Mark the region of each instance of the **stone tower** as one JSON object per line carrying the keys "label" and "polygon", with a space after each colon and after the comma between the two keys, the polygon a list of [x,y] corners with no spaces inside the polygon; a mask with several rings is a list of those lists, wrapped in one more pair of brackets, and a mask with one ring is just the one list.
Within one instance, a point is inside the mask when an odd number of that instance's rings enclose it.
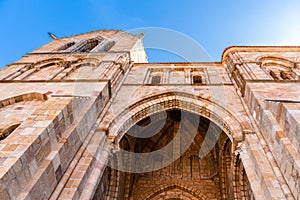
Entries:
{"label": "stone tower", "polygon": [[199,63],[148,63],[142,42],[142,35],[134,35],[121,31],[95,31],[79,35],[56,39],[38,49],[23,56],[21,60],[8,65],[0,71],[1,90],[0,95],[0,199],[99,199],[152,200],[165,199],[169,200],[252,199],[300,199],[300,156],[299,152],[300,132],[300,47],[229,47],[223,53],[221,62]]}

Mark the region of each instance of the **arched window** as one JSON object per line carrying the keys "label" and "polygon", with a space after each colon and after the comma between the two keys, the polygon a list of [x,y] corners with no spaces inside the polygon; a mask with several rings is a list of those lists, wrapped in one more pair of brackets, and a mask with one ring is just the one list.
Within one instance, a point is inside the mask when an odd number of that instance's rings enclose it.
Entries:
{"label": "arched window", "polygon": [[202,77],[199,75],[194,75],[193,78],[193,84],[202,84]]}
{"label": "arched window", "polygon": [[98,45],[100,41],[96,38],[91,39],[87,40],[87,50],[86,48],[85,52],[89,52],[93,49]]}
{"label": "arched window", "polygon": [[153,76],[152,76],[151,80],[151,84],[160,84],[161,82],[161,76],[157,75]]}
{"label": "arched window", "polygon": [[205,69],[201,68],[199,70],[199,68],[197,69],[192,69],[191,72],[190,80],[191,84],[206,84],[208,80],[207,77],[207,73],[206,75]]}
{"label": "arched window", "polygon": [[99,37],[94,37],[96,38],[86,39],[88,40],[83,40],[79,42],[75,45],[69,49],[67,50],[70,52],[89,52],[91,51],[103,41],[103,38]]}

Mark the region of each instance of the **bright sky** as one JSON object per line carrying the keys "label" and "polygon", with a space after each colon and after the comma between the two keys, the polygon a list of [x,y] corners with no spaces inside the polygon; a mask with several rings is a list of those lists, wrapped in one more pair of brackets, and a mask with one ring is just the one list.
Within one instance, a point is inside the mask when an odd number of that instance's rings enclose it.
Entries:
{"label": "bright sky", "polygon": [[[19,59],[23,55],[51,41],[46,32],[51,32],[60,37],[86,32],[98,29],[116,29],[127,30],[144,27],[157,27],[173,29],[194,39],[205,49],[214,61],[220,61],[223,50],[228,46],[237,45],[300,45],[300,0],[294,0],[226,0],[211,0],[207,1],[201,0],[172,1],[160,0],[145,1],[141,0],[57,0],[46,1],[38,0],[0,0],[0,28],[0,68]],[[180,58],[160,52],[160,53],[148,51],[148,57],[150,62],[161,61],[180,61]]]}

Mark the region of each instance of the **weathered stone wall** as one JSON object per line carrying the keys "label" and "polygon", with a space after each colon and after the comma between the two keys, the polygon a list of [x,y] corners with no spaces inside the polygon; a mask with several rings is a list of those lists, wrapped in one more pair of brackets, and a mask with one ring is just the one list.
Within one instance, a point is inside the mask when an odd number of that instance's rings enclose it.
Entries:
{"label": "weathered stone wall", "polygon": [[[20,60],[9,65],[0,72],[1,83],[1,90],[0,95],[3,126],[1,130],[5,136],[0,145],[1,149],[0,176],[1,184],[0,191],[2,199],[38,199],[79,197],[83,191],[79,189],[84,187],[92,170],[90,161],[94,164],[93,155],[83,153],[95,130],[91,130],[107,103],[112,93],[120,83],[120,81],[130,66],[130,49],[142,38],[117,31],[97,31],[86,34],[56,40],[26,55]],[[114,40],[114,47],[101,49],[102,41]],[[94,45],[95,39],[99,40],[98,51],[90,53],[88,48]],[[67,44],[74,41],[78,47]],[[80,163],[83,156],[84,163]],[[91,37],[93,41],[89,44]],[[114,48],[118,52],[113,52]],[[17,127],[13,126],[18,123]]]}
{"label": "weathered stone wall", "polygon": [[[300,49],[296,47],[233,47],[225,50],[221,63],[169,63],[149,64],[140,37],[120,31],[95,31],[90,33],[57,39],[32,52],[25,55],[18,61],[9,65],[0,71],[0,135],[0,199],[93,199],[120,199],[133,197],[138,200],[143,195],[149,194],[152,199],[167,198],[195,199],[196,195],[204,194],[197,199],[299,199],[299,148],[300,116],[299,112],[300,90],[299,82],[300,70]],[[199,176],[184,180],[174,179],[154,173],[141,176],[137,184],[133,184],[130,174],[108,169],[106,165],[114,151],[118,150],[120,142],[131,126],[150,115],[172,109],[183,110],[207,118],[223,129],[232,145],[221,154],[226,162],[221,162],[218,172],[220,177],[218,186],[211,180],[199,181],[200,174],[206,175],[212,167],[203,163]],[[188,162],[179,163],[175,162],[173,166],[178,168]],[[170,166],[160,172],[170,171]],[[150,190],[156,194],[151,197]],[[133,64],[141,61],[145,64]],[[165,186],[159,187],[162,182]]]}

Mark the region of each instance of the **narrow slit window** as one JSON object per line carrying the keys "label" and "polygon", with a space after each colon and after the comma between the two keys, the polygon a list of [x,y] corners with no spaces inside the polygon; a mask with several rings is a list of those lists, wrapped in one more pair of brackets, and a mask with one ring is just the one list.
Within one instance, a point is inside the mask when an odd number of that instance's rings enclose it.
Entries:
{"label": "narrow slit window", "polygon": [[202,77],[198,75],[194,76],[193,77],[193,84],[202,84]]}
{"label": "narrow slit window", "polygon": [[153,76],[151,80],[151,84],[160,84],[161,80],[161,76]]}
{"label": "narrow slit window", "polygon": [[95,39],[91,39],[87,41],[88,49],[87,50],[88,52],[95,48],[99,43],[99,40]]}

